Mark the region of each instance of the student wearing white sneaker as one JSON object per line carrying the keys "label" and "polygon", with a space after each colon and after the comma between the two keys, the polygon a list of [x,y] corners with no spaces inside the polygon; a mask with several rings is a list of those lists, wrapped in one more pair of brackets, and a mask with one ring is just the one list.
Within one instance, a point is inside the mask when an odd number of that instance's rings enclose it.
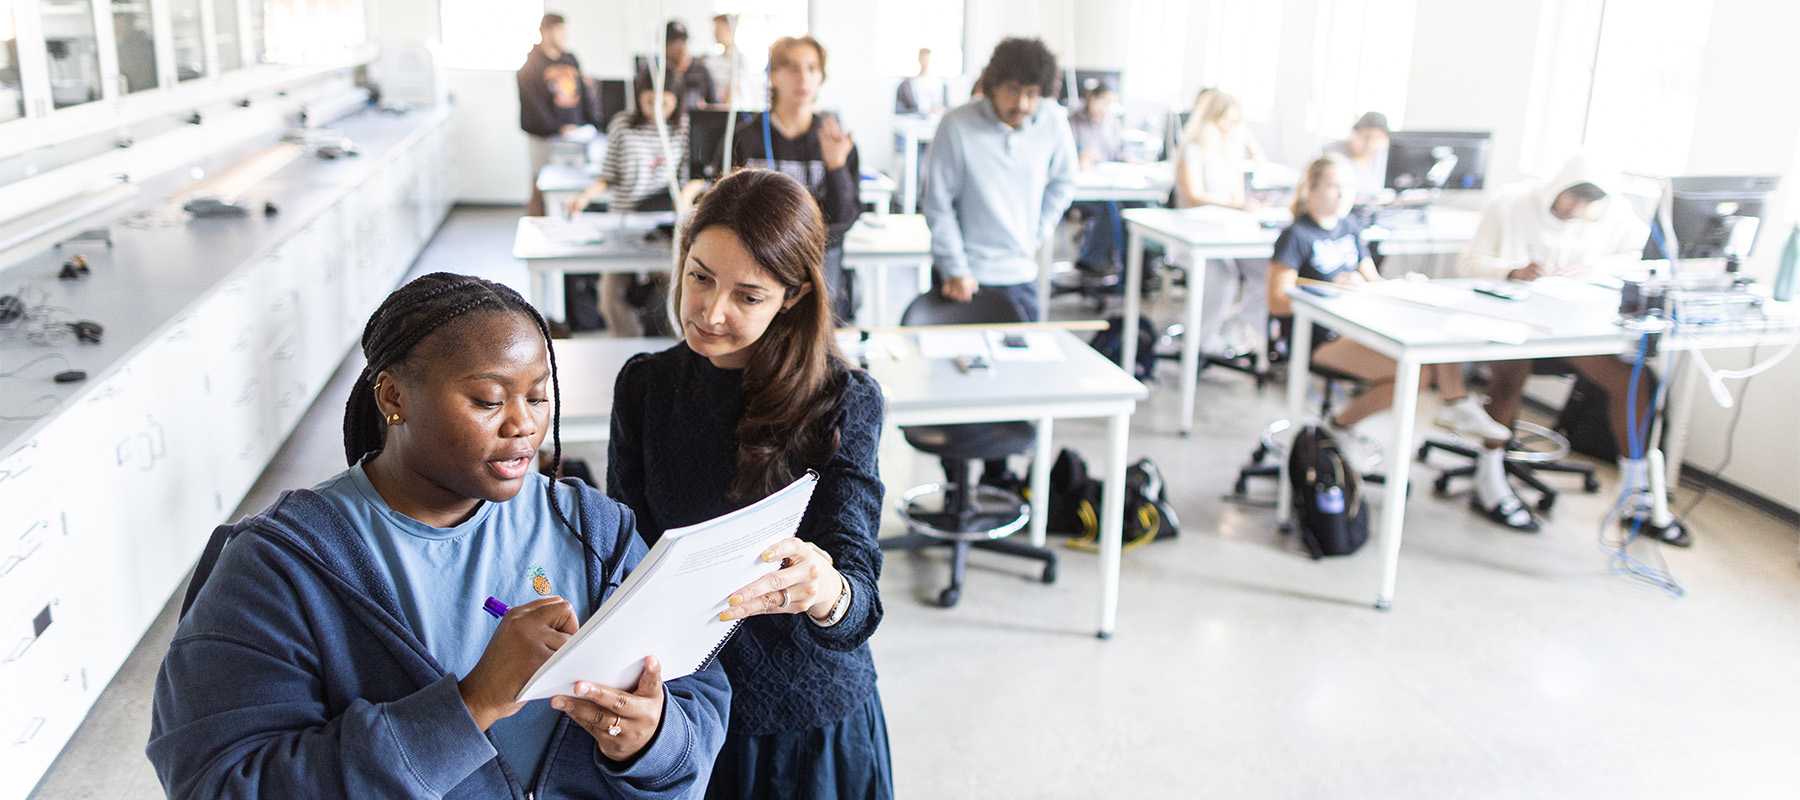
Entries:
{"label": "student wearing white sneaker", "polygon": [[[1267,281],[1267,299],[1271,316],[1281,319],[1291,316],[1291,302],[1286,292],[1302,279],[1351,286],[1382,280],[1361,237],[1362,225],[1348,215],[1356,197],[1355,170],[1345,158],[1334,154],[1321,157],[1309,164],[1297,188],[1293,208],[1295,222],[1277,238]],[[1326,423],[1343,445],[1350,462],[1365,472],[1379,459],[1371,441],[1352,430],[1357,423],[1391,405],[1396,364],[1391,358],[1353,340],[1340,338],[1330,330],[1315,326],[1311,362],[1364,381],[1366,388]],[[1440,364],[1429,368],[1447,402],[1434,419],[1438,425],[1477,438],[1509,438],[1510,430],[1486,414],[1475,399],[1467,394],[1460,364]]]}
{"label": "student wearing white sneaker", "polygon": [[[1623,198],[1614,198],[1619,175],[1582,155],[1571,159],[1552,180],[1517,184],[1502,188],[1483,214],[1476,232],[1459,261],[1458,270],[1463,276],[1531,281],[1550,274],[1578,278],[1637,268],[1649,229]],[[1562,358],[1564,364],[1606,389],[1612,433],[1619,453],[1630,454],[1626,415],[1643,420],[1655,388],[1655,377],[1646,371],[1639,382],[1635,408],[1631,408],[1631,364],[1613,355]],[[1487,518],[1516,529],[1536,530],[1537,524],[1509,485],[1504,470],[1504,441],[1490,440],[1477,460],[1475,510]],[[1648,536],[1674,546],[1689,547],[1692,539],[1678,519],[1664,528],[1648,524],[1649,471],[1643,459],[1620,458],[1619,469],[1626,490],[1640,499],[1624,512],[1624,520]],[[1490,363],[1491,415],[1509,423],[1517,414],[1532,364],[1530,360]]]}

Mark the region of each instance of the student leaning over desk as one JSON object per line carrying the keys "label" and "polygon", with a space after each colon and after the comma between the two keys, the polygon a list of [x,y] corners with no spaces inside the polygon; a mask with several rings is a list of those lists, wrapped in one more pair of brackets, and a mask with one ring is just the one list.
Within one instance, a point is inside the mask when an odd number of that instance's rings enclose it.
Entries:
{"label": "student leaning over desk", "polygon": [[[1579,279],[1641,269],[1642,252],[1650,230],[1619,193],[1620,174],[1578,154],[1548,181],[1527,181],[1502,188],[1484,211],[1475,234],[1457,264],[1462,276],[1530,282],[1550,275]],[[1632,453],[1628,419],[1646,420],[1656,378],[1646,368],[1640,377],[1634,408],[1631,387],[1632,364],[1613,355],[1567,356],[1559,362],[1604,388],[1624,491],[1632,500],[1620,514],[1626,522],[1643,523],[1650,515],[1649,471],[1642,453]],[[1539,527],[1531,512],[1515,494],[1504,470],[1505,441],[1487,439],[1476,461],[1474,510],[1485,518],[1518,530],[1535,531]],[[1522,402],[1524,385],[1532,373],[1532,360],[1490,362],[1490,414],[1510,428]],[[1692,539],[1679,519],[1664,527],[1637,523],[1640,533],[1675,546],[1688,546]]]}
{"label": "student leaning over desk", "polygon": [[1075,146],[1064,108],[1044,97],[1054,91],[1057,74],[1056,59],[1040,40],[1011,38],[998,44],[979,81],[981,96],[947,113],[939,126],[927,156],[923,211],[930,228],[933,267],[939,281],[938,291],[951,300],[968,302],[977,290],[1006,293],[1031,321],[1040,318],[1036,288],[1039,267],[1036,254],[1050,239],[1074,195]]}
{"label": "student leaning over desk", "polygon": [[[511,698],[646,553],[629,511],[580,481],[553,482],[533,469],[544,435],[555,428],[556,376],[546,321],[515,291],[478,279],[435,272],[391,294],[372,317],[361,340],[369,365],[358,378],[345,412],[345,452],[351,467],[312,490],[287,492],[268,510],[239,524],[212,571],[196,570],[199,592],[179,625],[157,679],[148,755],[170,797],[656,798],[697,796],[726,727],[730,690],[717,666],[664,683],[653,657],[632,692],[578,683],[574,695],[517,704]],[[489,597],[514,607],[496,622],[483,608]]]}
{"label": "student leaning over desk", "polygon": [[617,377],[608,462],[608,493],[637,511],[640,534],[653,543],[666,530],[715,517],[757,501],[811,468],[820,478],[796,536],[773,546],[764,558],[785,566],[727,597],[729,617],[745,620],[719,657],[733,685],[731,724],[707,793],[714,798],[889,798],[892,788],[887,732],[868,640],[883,616],[877,585],[882,558],[876,540],[883,492],[875,460],[884,409],[878,386],[865,372],[851,368],[836,348],[822,269],[825,228],[817,205],[801,183],[771,170],[740,170],[720,182],[703,198],[684,232],[670,309],[684,340],[671,349],[630,359]]}
{"label": "student leaning over desk", "polygon": [[824,274],[829,290],[826,296],[838,323],[847,323],[854,315],[856,300],[842,265],[844,237],[861,213],[859,156],[852,137],[835,115],[820,115],[817,108],[819,90],[826,77],[826,50],[811,36],[780,38],[769,49],[769,111],[759,114],[734,132],[732,165],[779,171],[803,183],[824,211],[827,234]]}

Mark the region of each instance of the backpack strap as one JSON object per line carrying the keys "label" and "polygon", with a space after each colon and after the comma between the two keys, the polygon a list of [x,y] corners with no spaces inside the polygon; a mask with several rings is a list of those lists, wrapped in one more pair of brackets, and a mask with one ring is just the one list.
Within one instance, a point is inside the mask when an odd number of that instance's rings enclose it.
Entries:
{"label": "backpack strap", "polygon": [[194,569],[185,592],[178,620],[185,617],[213,570],[227,543],[237,531],[237,524],[222,524],[215,528]]}

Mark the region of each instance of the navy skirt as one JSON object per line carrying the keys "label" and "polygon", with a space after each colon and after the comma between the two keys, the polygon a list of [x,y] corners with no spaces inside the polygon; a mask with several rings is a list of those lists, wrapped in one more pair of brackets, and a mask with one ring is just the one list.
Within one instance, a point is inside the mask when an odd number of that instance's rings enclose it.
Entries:
{"label": "navy skirt", "polygon": [[868,700],[840,721],[820,727],[761,735],[729,734],[716,762],[706,793],[708,800],[813,799],[890,800],[894,797],[888,735],[878,691],[872,691]]}

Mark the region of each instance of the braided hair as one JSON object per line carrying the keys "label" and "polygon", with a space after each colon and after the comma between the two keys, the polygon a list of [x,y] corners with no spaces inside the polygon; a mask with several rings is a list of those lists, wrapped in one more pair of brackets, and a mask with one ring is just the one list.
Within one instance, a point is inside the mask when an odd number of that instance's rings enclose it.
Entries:
{"label": "braided hair", "polygon": [[[439,272],[419,277],[389,295],[369,319],[360,341],[367,364],[353,385],[344,415],[344,446],[348,465],[355,466],[369,453],[382,451],[386,428],[376,401],[374,386],[382,372],[405,362],[423,340],[460,317],[473,314],[521,313],[532,321],[542,336],[548,353],[552,388],[553,476],[561,473],[560,411],[561,403],[555,351],[546,319],[516,291],[503,285],[478,278]],[[557,518],[597,561],[605,563],[579,535],[558,500],[554,481],[550,483],[546,493]]]}

